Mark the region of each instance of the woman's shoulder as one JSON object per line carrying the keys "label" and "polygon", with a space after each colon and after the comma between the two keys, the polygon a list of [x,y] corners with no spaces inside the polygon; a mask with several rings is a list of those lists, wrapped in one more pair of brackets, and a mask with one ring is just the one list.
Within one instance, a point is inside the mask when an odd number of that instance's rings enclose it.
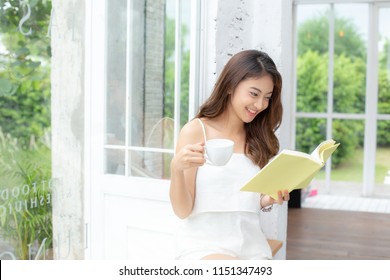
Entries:
{"label": "woman's shoulder", "polygon": [[200,122],[199,119],[192,119],[192,120],[185,124],[181,130],[180,133],[179,138],[183,139],[183,138],[187,139],[186,143],[187,142],[197,143],[202,141],[204,137],[203,136],[203,130]]}

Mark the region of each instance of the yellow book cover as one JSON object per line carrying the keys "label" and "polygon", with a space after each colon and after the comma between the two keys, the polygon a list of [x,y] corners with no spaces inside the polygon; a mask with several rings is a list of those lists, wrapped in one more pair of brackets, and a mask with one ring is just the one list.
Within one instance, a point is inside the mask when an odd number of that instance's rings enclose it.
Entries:
{"label": "yellow book cover", "polygon": [[241,188],[241,191],[259,192],[260,193],[267,194],[276,199],[277,199],[277,191],[286,189],[290,192],[295,189],[301,189],[307,187],[310,182],[318,172],[325,164],[327,160],[341,143],[336,143],[333,139],[329,139],[320,143],[312,153],[308,154],[303,152],[284,149],[277,155]]}

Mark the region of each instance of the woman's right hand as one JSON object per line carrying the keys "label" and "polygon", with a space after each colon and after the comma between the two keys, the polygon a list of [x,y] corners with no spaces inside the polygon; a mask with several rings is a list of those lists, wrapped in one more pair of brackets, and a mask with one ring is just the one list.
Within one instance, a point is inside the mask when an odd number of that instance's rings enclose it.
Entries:
{"label": "woman's right hand", "polygon": [[204,155],[205,148],[204,147],[204,142],[200,142],[200,143],[186,145],[181,148],[178,153],[176,153],[172,160],[171,164],[171,168],[178,170],[183,170],[191,168],[196,167],[202,166],[205,162],[206,161]]}

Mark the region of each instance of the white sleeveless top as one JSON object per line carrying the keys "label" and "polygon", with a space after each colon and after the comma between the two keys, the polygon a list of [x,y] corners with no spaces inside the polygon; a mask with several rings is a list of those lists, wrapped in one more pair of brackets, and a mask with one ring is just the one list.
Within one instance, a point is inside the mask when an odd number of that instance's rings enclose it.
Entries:
{"label": "white sleeveless top", "polygon": [[[259,197],[258,193],[240,191],[241,187],[260,170],[258,166],[254,164],[248,157],[243,154],[238,153],[234,153],[228,163],[224,166],[214,166],[207,163],[199,168],[196,175],[196,197],[192,215],[204,212],[215,212],[238,211],[259,213],[260,209]],[[204,126],[201,120],[198,119],[202,127],[205,141],[207,140]]]}
{"label": "white sleeveless top", "polygon": [[[225,166],[216,166],[205,164],[197,170],[196,178],[195,201],[193,211],[187,218],[183,220],[177,234],[177,259],[199,259],[206,255],[215,253],[232,255],[241,259],[272,259],[271,251],[260,225],[260,195],[256,193],[239,191],[242,186],[259,171],[259,167],[243,154],[235,153]],[[202,121],[198,119],[202,127],[206,142],[206,133]]]}

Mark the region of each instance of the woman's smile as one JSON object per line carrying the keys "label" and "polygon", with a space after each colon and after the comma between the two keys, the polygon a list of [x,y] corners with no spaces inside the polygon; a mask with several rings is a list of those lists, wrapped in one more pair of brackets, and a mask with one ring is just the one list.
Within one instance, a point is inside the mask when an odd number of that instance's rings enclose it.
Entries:
{"label": "woman's smile", "polygon": [[254,110],[247,107],[246,106],[247,113],[248,111],[249,116],[254,117],[256,116],[259,111],[258,110]]}

